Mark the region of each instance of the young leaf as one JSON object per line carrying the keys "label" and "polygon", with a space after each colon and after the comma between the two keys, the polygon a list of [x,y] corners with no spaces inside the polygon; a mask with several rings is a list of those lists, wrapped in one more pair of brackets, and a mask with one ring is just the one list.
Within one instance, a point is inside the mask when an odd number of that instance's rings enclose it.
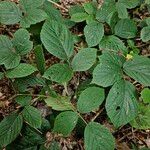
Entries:
{"label": "young leaf", "polygon": [[105,54],[104,52],[100,58],[100,64],[98,64],[94,70],[93,74],[93,78],[92,83],[94,83],[101,86],[106,87],[114,84],[114,83],[122,78],[123,78],[123,74],[122,70],[121,66],[122,67],[125,60],[123,57],[111,52],[105,52]]}
{"label": "young leaf", "polygon": [[104,100],[105,96],[104,93],[104,89],[97,87],[90,87],[86,89],[80,94],[77,104],[78,111],[81,113],[88,113],[96,109],[101,105]]}
{"label": "young leaf", "polygon": [[105,51],[107,50],[110,51],[123,52],[121,53],[126,54],[127,53],[127,49],[123,42],[117,37],[113,35],[109,35],[111,36],[104,36],[102,40],[100,41],[99,48]]}
{"label": "young leaf", "polygon": [[5,1],[1,1],[0,4],[0,23],[9,25],[12,24],[18,23],[20,21],[22,13],[17,5],[13,2]]}
{"label": "young leaf", "polygon": [[150,116],[149,118],[150,114],[150,106],[148,105],[145,106],[145,105],[140,104],[139,107],[138,112],[138,116],[132,121],[130,123],[132,126],[133,127],[137,129],[144,129],[145,130],[150,128]]}
{"label": "young leaf", "polygon": [[104,29],[103,24],[97,22],[93,22],[91,23],[90,23],[87,25],[86,26],[84,29],[84,33],[86,40],[86,41],[88,45],[88,47],[92,47],[98,45],[102,38],[104,34]]}
{"label": "young leaf", "polygon": [[136,25],[134,21],[130,19],[122,19],[116,24],[115,29],[115,34],[120,37],[123,38],[127,39],[132,38],[134,38],[135,37],[137,33],[137,29]]}
{"label": "young leaf", "polygon": [[79,12],[76,13],[71,16],[71,21],[77,22],[81,22],[85,21],[88,16],[88,14],[83,12],[77,13]]}
{"label": "young leaf", "polygon": [[150,26],[146,26],[148,27],[144,27],[141,31],[141,35],[140,35],[143,42],[148,42],[150,39]]}
{"label": "young leaf", "polygon": [[41,35],[41,39],[43,44],[48,51],[55,56],[61,59],[68,59],[72,56],[73,52],[73,45],[74,45],[73,41],[73,37],[65,25],[59,23],[55,21],[46,21],[43,26],[42,28]]}
{"label": "young leaf", "polygon": [[146,57],[142,56],[137,56],[133,57],[133,59],[126,62],[125,62],[123,67],[126,74],[131,77],[135,80],[146,86],[150,86],[150,59]]}
{"label": "young leaf", "polygon": [[41,45],[39,45],[35,47],[34,50],[35,56],[37,67],[41,74],[43,75],[45,71],[45,61],[43,49]]}
{"label": "young leaf", "polygon": [[86,127],[84,133],[84,137],[85,149],[88,150],[114,150],[115,146],[115,140],[114,138],[108,129],[98,123],[94,122],[90,122]]}
{"label": "young leaf", "polygon": [[118,12],[118,17],[122,19],[127,18],[128,18],[128,12],[126,7],[127,6],[122,3],[117,2],[116,4],[116,8]]}
{"label": "young leaf", "polygon": [[15,113],[12,114],[4,118],[0,123],[0,147],[4,147],[6,146],[16,139],[16,138],[19,134],[21,130],[23,122],[22,116]]}
{"label": "young leaf", "polygon": [[73,107],[70,101],[70,98],[68,97],[63,97],[59,96],[56,98],[50,97],[46,99],[45,100],[46,104],[51,107],[52,107],[52,109],[59,111],[69,110],[73,110]]}
{"label": "young leaf", "polygon": [[144,103],[150,103],[150,89],[148,88],[144,88],[141,92],[141,97]]}
{"label": "young leaf", "polygon": [[109,93],[106,100],[106,106],[105,104],[106,110],[108,115],[111,120],[112,123],[117,127],[121,126],[126,124],[132,120],[137,116],[138,106],[136,97],[136,93],[135,88],[130,82],[122,80],[121,80],[117,82],[113,85],[113,86],[109,92]]}
{"label": "young leaf", "polygon": [[30,40],[30,35],[28,31],[24,29],[20,29],[16,31],[14,35],[14,39],[12,41],[14,47],[17,54],[22,55],[24,55],[31,51],[31,50],[33,46],[33,42],[30,41],[29,38]]}
{"label": "young leaf", "polygon": [[13,47],[12,43],[9,39],[9,38],[3,35],[1,35],[0,38],[0,65],[4,64],[7,69],[11,69],[19,65],[20,59],[21,59],[20,56],[13,52]]}
{"label": "young leaf", "polygon": [[21,63],[22,64],[18,64],[20,65],[15,68],[10,70],[9,69],[6,73],[6,76],[9,78],[20,78],[25,77],[35,72],[36,71],[38,70],[33,66],[29,64]]}
{"label": "young leaf", "polygon": [[70,67],[66,64],[55,64],[53,65],[47,69],[45,73],[44,72],[44,77],[53,81],[57,82],[61,84],[69,81],[69,79],[70,81],[73,75],[73,72]]}
{"label": "young leaf", "polygon": [[41,112],[37,109],[31,106],[25,106],[25,107],[22,112],[23,117],[25,121],[31,125],[32,127],[36,128],[40,128],[42,123],[42,121]]}
{"label": "young leaf", "polygon": [[53,131],[59,133],[63,134],[63,136],[68,136],[75,127],[77,123],[78,119],[78,116],[76,112],[68,111],[66,111],[61,113],[56,117],[55,121]]}
{"label": "young leaf", "polygon": [[77,53],[73,59],[71,65],[72,63],[72,67],[74,71],[85,71],[91,68],[92,66],[96,61],[97,50],[93,48],[84,48],[82,49]]}

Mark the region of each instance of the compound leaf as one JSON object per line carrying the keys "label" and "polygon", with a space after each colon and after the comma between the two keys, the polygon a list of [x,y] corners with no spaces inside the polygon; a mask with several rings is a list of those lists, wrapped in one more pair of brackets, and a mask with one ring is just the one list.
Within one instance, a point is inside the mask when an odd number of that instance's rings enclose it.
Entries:
{"label": "compound leaf", "polygon": [[130,82],[122,80],[121,80],[117,82],[113,85],[113,86],[109,92],[108,97],[107,95],[106,103],[105,107],[106,107],[107,114],[109,117],[112,123],[117,127],[121,126],[126,124],[132,120],[137,116],[138,106],[136,97],[136,93],[135,88]]}
{"label": "compound leaf", "polygon": [[150,89],[148,88],[144,88],[141,92],[141,97],[144,103],[150,103]]}
{"label": "compound leaf", "polygon": [[150,39],[150,26],[146,26],[148,27],[144,27],[141,31],[141,35],[140,35],[143,42],[148,42]]}
{"label": "compound leaf", "polygon": [[130,9],[134,8],[140,4],[140,0],[119,0],[118,2],[123,4],[127,7],[126,8]]}
{"label": "compound leaf", "polygon": [[114,138],[108,129],[98,123],[94,122],[90,122],[86,127],[84,133],[84,137],[85,149],[88,150],[114,150],[115,146],[115,140]]}
{"label": "compound leaf", "polygon": [[122,19],[119,21],[118,22],[115,27],[115,34],[120,37],[123,38],[127,39],[132,38],[134,38],[135,37],[137,33],[137,29],[136,25],[134,21],[130,19]]}
{"label": "compound leaf", "polygon": [[107,50],[112,51],[121,52],[125,54],[127,53],[127,49],[123,42],[117,37],[113,35],[109,35],[111,36],[104,36],[102,40],[100,41],[99,48],[101,48],[101,49],[106,51]]}
{"label": "compound leaf", "polygon": [[102,38],[104,34],[104,28],[102,23],[95,22],[91,22],[93,23],[90,23],[87,25],[86,26],[84,29],[84,36],[85,34],[86,41],[88,45],[88,47],[92,47],[98,45]]}
{"label": "compound leaf", "polygon": [[125,62],[123,67],[126,74],[131,77],[135,80],[146,86],[150,86],[150,59],[146,57],[142,56],[135,56],[134,58],[126,62]]}
{"label": "compound leaf", "polygon": [[75,127],[77,123],[78,119],[78,117],[77,113],[70,111],[66,111],[61,113],[56,117],[55,121],[53,131],[59,133],[63,134],[63,136],[68,136]]}
{"label": "compound leaf", "polygon": [[44,77],[53,81],[57,82],[61,84],[62,83],[69,82],[67,81],[71,80],[72,76],[73,76],[73,72],[70,67],[66,64],[55,64],[53,65],[46,70],[44,74]]}
{"label": "compound leaf", "polygon": [[18,23],[20,20],[21,19],[22,13],[19,8],[14,2],[2,1],[0,3],[0,23],[9,25],[12,24]]}
{"label": "compound leaf", "polygon": [[96,62],[97,50],[93,48],[84,48],[82,49],[77,53],[73,59],[71,65],[72,63],[72,67],[74,71],[85,71],[91,68],[94,63]]}
{"label": "compound leaf", "polygon": [[9,144],[16,139],[16,138],[19,134],[21,130],[23,122],[22,116],[15,113],[12,114],[4,118],[0,123],[0,146],[3,147],[7,146]]}
{"label": "compound leaf", "polygon": [[16,53],[20,55],[24,55],[31,51],[31,50],[33,46],[33,42],[30,41],[30,35],[28,31],[24,29],[20,29],[15,32],[13,40],[12,40],[14,48],[15,48]]}
{"label": "compound leaf", "polygon": [[73,38],[71,34],[65,25],[59,23],[55,21],[46,21],[43,26],[42,28],[41,35],[41,39],[43,44],[48,51],[53,55],[61,59],[68,59],[72,56],[73,52],[73,47],[74,43],[73,42]]}
{"label": "compound leaf", "polygon": [[104,94],[104,90],[102,88],[96,87],[90,87],[86,89],[80,94],[77,104],[78,111],[81,113],[88,113],[96,109],[101,105],[104,100],[105,96]]}
{"label": "compound leaf", "polygon": [[25,77],[31,74],[36,71],[38,70],[33,66],[29,64],[22,63],[20,64],[15,68],[10,70],[9,69],[6,73],[6,76],[9,78],[20,78]]}
{"label": "compound leaf", "polygon": [[83,12],[79,12],[74,14],[71,16],[71,21],[78,22],[82,22],[86,20],[88,16],[88,14]]}
{"label": "compound leaf", "polygon": [[13,46],[12,42],[11,42],[7,36],[2,35],[1,37],[0,35],[0,62],[1,66],[3,63],[7,69],[11,69],[19,65],[20,59],[21,59],[19,55],[16,54],[14,49]]}
{"label": "compound leaf", "polygon": [[126,7],[127,6],[122,3],[118,2],[116,4],[116,8],[118,12],[118,17],[124,19],[124,18],[128,18],[128,12]]}
{"label": "compound leaf", "polygon": [[73,107],[70,101],[70,98],[68,97],[63,97],[59,96],[56,98],[50,97],[46,99],[45,100],[46,104],[51,107],[52,107],[52,109],[60,111],[69,110],[73,110]]}
{"label": "compound leaf", "polygon": [[106,52],[102,54],[100,58],[100,64],[97,65],[94,70],[93,74],[93,78],[92,83],[94,83],[101,86],[106,87],[112,85],[117,81],[121,79],[123,77],[123,73],[121,68],[123,65],[124,61],[125,61],[123,57],[111,52]]}
{"label": "compound leaf", "polygon": [[150,114],[150,106],[148,105],[144,106],[146,105],[140,104],[139,107],[138,112],[138,116],[132,121],[129,123],[133,126],[132,127],[139,129],[144,129],[145,130],[150,128],[150,116],[149,118]]}
{"label": "compound leaf", "polygon": [[40,22],[46,19],[47,15],[43,10],[35,8],[31,8],[33,9],[30,9],[26,12],[24,14],[21,19],[20,24],[23,28],[28,28],[32,25]]}
{"label": "compound leaf", "polygon": [[32,127],[36,128],[40,128],[42,123],[42,121],[41,112],[37,109],[32,106],[25,106],[25,107],[22,112],[23,117],[25,121],[31,125]]}

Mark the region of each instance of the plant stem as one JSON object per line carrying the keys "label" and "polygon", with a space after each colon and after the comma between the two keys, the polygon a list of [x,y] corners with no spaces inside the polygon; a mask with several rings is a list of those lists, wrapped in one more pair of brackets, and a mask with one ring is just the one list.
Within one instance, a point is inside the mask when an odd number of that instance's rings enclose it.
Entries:
{"label": "plant stem", "polygon": [[68,9],[67,9],[55,2],[51,0],[46,0],[49,2],[53,4],[59,8],[60,8],[66,11],[67,13],[68,11]]}

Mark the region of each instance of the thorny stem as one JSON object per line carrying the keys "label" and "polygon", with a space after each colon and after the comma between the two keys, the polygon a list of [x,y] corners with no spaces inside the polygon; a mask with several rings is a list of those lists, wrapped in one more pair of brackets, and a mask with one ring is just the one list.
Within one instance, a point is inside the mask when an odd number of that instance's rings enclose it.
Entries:
{"label": "thorny stem", "polygon": [[68,11],[68,9],[67,9],[55,2],[51,0],[46,0],[49,2],[53,4],[59,8],[60,8],[66,11],[67,13]]}

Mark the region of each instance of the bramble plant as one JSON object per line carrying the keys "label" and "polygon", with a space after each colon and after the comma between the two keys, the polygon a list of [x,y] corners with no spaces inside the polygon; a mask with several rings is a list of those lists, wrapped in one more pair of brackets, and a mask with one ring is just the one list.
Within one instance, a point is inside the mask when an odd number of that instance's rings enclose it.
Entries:
{"label": "bramble plant", "polygon": [[[45,134],[49,131],[53,134],[66,137],[70,135],[72,131],[77,132],[80,125],[84,131],[84,146],[86,150],[111,150],[115,149],[115,139],[112,133],[103,124],[99,123],[96,119],[86,120],[85,115],[103,108],[107,115],[108,122],[113,124],[116,129],[128,124],[137,129],[150,129],[150,91],[148,87],[150,84],[150,59],[145,56],[141,56],[140,51],[135,45],[134,40],[138,36],[144,43],[149,42],[150,38],[150,18],[146,18],[142,20],[133,19],[128,12],[132,9],[142,9],[141,7],[150,7],[149,1],[132,0],[105,0],[101,6],[95,1],[73,6],[69,10],[70,19],[62,17],[60,11],[54,7],[56,1],[42,0],[20,0],[18,4],[8,1],[0,1],[0,23],[3,25],[13,25],[18,23],[21,27],[14,33],[12,39],[6,35],[0,35],[0,64],[3,71],[0,74],[0,79],[8,78],[14,87],[15,93],[10,99],[15,101],[19,107],[16,111],[3,119],[0,123],[0,148],[13,149],[17,150],[24,149],[40,150],[53,149],[61,149],[55,139],[51,140],[48,147],[45,147],[47,141]],[[89,78],[83,83],[79,80],[74,91],[70,92],[68,88],[71,80],[75,77],[77,73],[87,73]],[[52,113],[45,117],[38,108],[35,107],[37,102],[43,102],[51,109]],[[46,64],[46,60],[45,56],[49,53],[59,59],[58,63],[48,66]],[[82,24],[83,28],[82,35],[77,35],[68,30],[72,28],[77,24]],[[60,85],[64,88],[64,94],[60,94],[54,87],[55,84]],[[137,92],[135,85],[138,82],[142,87],[141,93]],[[36,59],[30,60],[28,55],[34,55]],[[35,87],[38,87],[38,94],[33,92]],[[81,41],[84,44],[78,45]]]}

